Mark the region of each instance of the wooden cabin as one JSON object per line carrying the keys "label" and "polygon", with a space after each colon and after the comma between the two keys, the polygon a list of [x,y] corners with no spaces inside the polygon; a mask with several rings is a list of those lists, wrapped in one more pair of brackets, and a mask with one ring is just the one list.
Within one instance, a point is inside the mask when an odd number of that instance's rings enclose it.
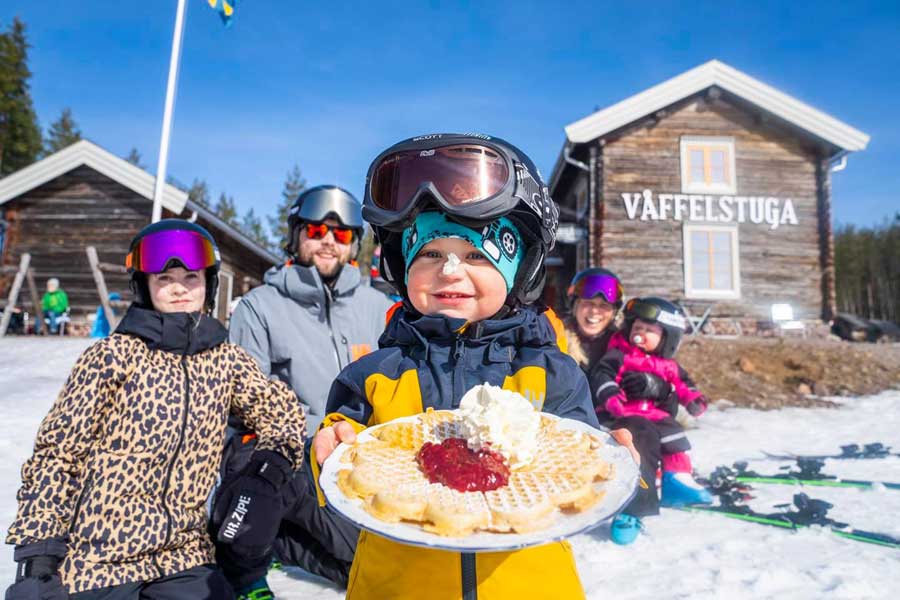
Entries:
{"label": "wooden cabin", "polygon": [[694,319],[707,315],[706,331],[729,334],[750,333],[772,324],[772,305],[790,305],[793,320],[814,326],[835,316],[831,174],[844,168],[850,152],[865,149],[869,136],[729,66],[714,60],[566,126],[566,140],[550,178],[551,194],[561,207],[560,243],[555,251],[557,265],[550,274],[550,300],[559,303],[573,274],[589,266],[605,266],[621,277],[627,297],[658,295],[680,303]]}
{"label": "wooden cabin", "polygon": [[[123,266],[132,237],[151,220],[154,176],[89,141],[83,140],[0,180],[0,216],[3,230],[0,236],[0,265],[18,266],[22,253],[31,253],[31,266],[41,295],[48,277],[57,277],[70,299],[72,324],[78,333],[89,330],[89,315],[95,315],[100,300],[85,248],[95,246],[100,262]],[[163,216],[192,219],[209,230],[218,243],[222,260],[216,316],[225,323],[232,299],[261,284],[264,271],[281,261],[278,257],[220,219],[208,209],[190,200],[185,192],[171,185],[165,185],[163,197]],[[130,300],[129,276],[124,272],[103,274],[109,291],[119,293],[124,301]],[[7,272],[0,277],[0,301],[5,304],[13,276]],[[18,306],[33,312],[29,295],[25,289],[19,296]]]}

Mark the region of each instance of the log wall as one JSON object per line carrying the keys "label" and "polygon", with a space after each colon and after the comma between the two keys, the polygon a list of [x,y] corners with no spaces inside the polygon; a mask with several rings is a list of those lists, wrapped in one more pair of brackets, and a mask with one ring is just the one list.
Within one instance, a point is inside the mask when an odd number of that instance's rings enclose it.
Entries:
{"label": "log wall", "polygon": [[[69,297],[73,322],[85,324],[89,314],[95,313],[99,299],[85,251],[86,246],[93,245],[97,250],[100,261],[123,265],[132,237],[151,220],[152,202],[126,187],[86,166],[81,166],[0,206],[0,215],[10,223],[2,255],[2,265],[17,265],[23,252],[32,254],[32,266],[41,295],[45,290],[46,279],[56,276]],[[200,224],[208,228],[216,239],[223,259],[223,267],[234,273],[234,297],[260,284],[263,273],[271,264],[201,220]],[[103,273],[110,292],[118,292],[124,300],[131,300],[128,274]],[[13,275],[0,276],[0,298],[6,298]],[[20,295],[19,305],[32,313],[30,297]],[[219,318],[225,317],[224,307],[220,307]],[[164,217],[176,216],[165,210]]]}
{"label": "log wall", "polygon": [[[818,319],[823,311],[819,216],[815,150],[795,134],[769,124],[750,111],[722,98],[712,101],[698,95],[670,108],[665,114],[657,114],[606,140],[602,152],[602,194],[603,210],[602,239],[595,244],[602,249],[597,263],[616,272],[622,279],[628,296],[654,294],[684,302],[693,310],[700,310],[714,301],[713,316],[769,319],[772,303],[787,302],[793,306],[795,319]],[[682,226],[685,222],[628,220],[622,193],[638,193],[647,188],[655,193],[681,193],[680,138],[685,135],[730,136],[734,138],[737,195],[791,198],[799,225],[782,225],[773,231],[765,224],[737,223],[739,244],[741,297],[737,300],[685,300]]]}

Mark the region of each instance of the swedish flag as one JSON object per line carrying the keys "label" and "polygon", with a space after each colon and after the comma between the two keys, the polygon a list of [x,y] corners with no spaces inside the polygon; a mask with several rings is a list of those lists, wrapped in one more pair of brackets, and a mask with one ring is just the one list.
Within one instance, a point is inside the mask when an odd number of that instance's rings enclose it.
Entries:
{"label": "swedish flag", "polygon": [[226,27],[230,26],[237,0],[207,0],[209,6],[217,11]]}

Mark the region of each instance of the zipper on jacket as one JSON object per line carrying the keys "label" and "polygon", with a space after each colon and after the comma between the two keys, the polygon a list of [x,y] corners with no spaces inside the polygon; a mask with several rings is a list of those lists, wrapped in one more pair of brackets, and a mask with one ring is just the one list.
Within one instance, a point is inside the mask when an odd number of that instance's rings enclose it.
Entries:
{"label": "zipper on jacket", "polygon": [[85,483],[77,499],[75,506],[74,506],[72,518],[70,522],[69,529],[70,534],[74,532],[77,521],[82,505],[83,501],[93,484],[93,473],[89,474]]}
{"label": "zipper on jacket", "polygon": [[477,584],[476,561],[476,555],[472,553],[461,553],[461,560],[462,596],[462,600],[477,600]]}
{"label": "zipper on jacket", "polygon": [[[184,442],[186,428],[189,411],[190,389],[190,382],[187,361],[187,352],[190,347],[191,337],[193,330],[193,318],[191,318],[192,323],[188,331],[188,341],[180,361],[185,380],[183,415],[177,444],[167,468],[166,477],[162,497],[162,503],[166,518],[166,534],[161,549],[165,549],[171,539],[172,527],[172,520],[167,501],[167,496],[170,486],[173,468]],[[158,554],[153,554],[153,561],[162,578],[165,574],[158,562]]]}
{"label": "zipper on jacket", "polygon": [[329,288],[323,284],[325,299],[325,309],[326,319],[328,326],[333,347],[334,354],[339,370],[343,370],[343,365],[341,364],[339,347],[335,336],[332,324],[331,314],[330,312],[332,300],[330,293]]}
{"label": "zipper on jacket", "polygon": [[454,341],[452,353],[453,357],[453,378],[452,387],[454,399],[460,399],[466,390],[463,389],[464,383],[464,363],[463,359],[465,352],[465,342],[461,336],[457,336]]}

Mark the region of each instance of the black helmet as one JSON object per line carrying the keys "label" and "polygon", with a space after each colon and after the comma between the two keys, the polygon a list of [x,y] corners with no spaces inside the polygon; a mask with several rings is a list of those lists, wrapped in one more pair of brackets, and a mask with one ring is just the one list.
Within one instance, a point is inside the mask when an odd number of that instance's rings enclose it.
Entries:
{"label": "black helmet", "polygon": [[188,270],[204,270],[206,279],[205,309],[210,312],[214,308],[218,284],[218,273],[221,261],[219,251],[214,239],[208,231],[200,225],[181,219],[165,219],[147,226],[140,230],[132,240],[126,260],[126,266],[131,276],[130,285],[137,304],[146,308],[153,308],[147,282],[147,273],[160,273],[173,266],[180,266]]}
{"label": "black helmet", "polygon": [[570,310],[577,299],[590,299],[600,296],[607,302],[615,307],[616,311],[622,307],[624,293],[622,284],[618,277],[610,270],[603,268],[595,267],[582,270],[574,276],[567,290],[567,299]]}
{"label": "black helmet", "polygon": [[285,249],[289,256],[295,256],[297,249],[296,243],[298,238],[297,230],[300,225],[307,222],[320,223],[331,217],[335,219],[344,226],[355,230],[357,243],[363,235],[365,225],[362,216],[361,205],[350,192],[334,185],[321,185],[303,191],[294,202],[289,213],[288,219],[289,237]]}
{"label": "black helmet", "polygon": [[624,335],[630,339],[632,325],[636,319],[658,324],[663,330],[663,338],[655,353],[664,358],[672,358],[677,350],[686,330],[686,320],[682,310],[677,306],[667,300],[657,297],[645,297],[643,298],[633,298],[626,303],[624,312],[625,320]]}
{"label": "black helmet", "polygon": [[478,229],[502,216],[514,222],[525,242],[525,253],[506,301],[507,311],[539,299],[545,280],[544,260],[555,243],[559,211],[533,162],[519,149],[503,140],[480,134],[431,134],[404,140],[382,152],[368,169],[362,215],[373,227],[377,241],[383,245],[380,268],[383,277],[407,297],[404,280],[405,266],[401,248],[402,233],[424,208],[436,208],[462,224]]}

